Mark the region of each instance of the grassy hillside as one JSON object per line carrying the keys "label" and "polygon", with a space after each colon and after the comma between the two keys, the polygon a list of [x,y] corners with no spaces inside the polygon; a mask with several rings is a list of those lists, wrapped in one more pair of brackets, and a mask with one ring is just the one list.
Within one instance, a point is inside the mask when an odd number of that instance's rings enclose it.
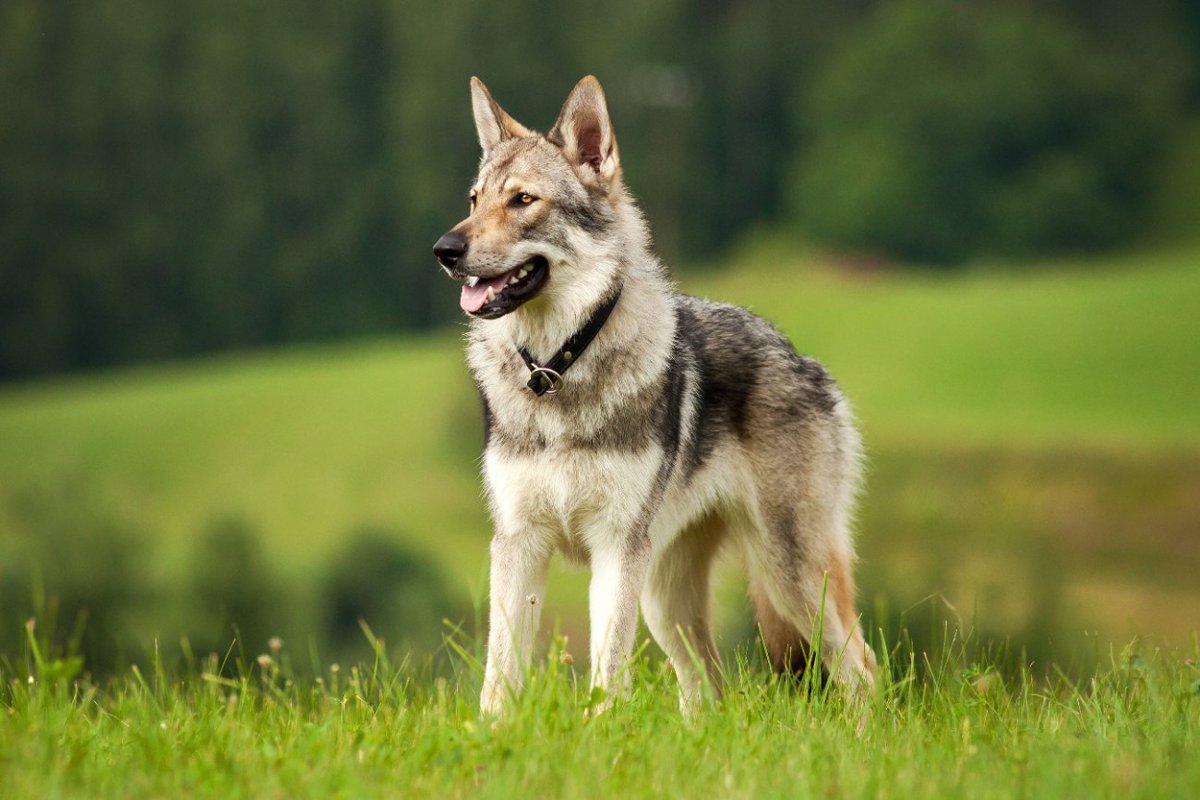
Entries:
{"label": "grassy hillside", "polygon": [[26,386],[8,392],[0,402],[0,482],[8,490],[62,476],[80,476],[102,500],[157,530],[167,543],[181,539],[216,515],[245,515],[283,548],[311,551],[360,522],[402,520],[402,527],[437,543],[443,533],[478,527],[483,517],[464,507],[463,499],[477,495],[472,449],[459,441],[479,438],[473,391],[452,339],[440,338],[285,351]]}
{"label": "grassy hillside", "polygon": [[697,283],[698,292],[743,304],[777,323],[801,348],[829,361],[854,400],[868,431],[884,441],[928,435],[944,441],[1119,447],[1200,446],[1200,278],[1200,251],[1193,249],[1083,261],[1024,265],[1020,270],[981,268],[964,274],[879,272],[862,265],[855,272],[821,270],[791,257],[783,246],[767,244],[738,258],[732,269]]}
{"label": "grassy hillside", "polygon": [[[980,270],[957,276],[832,269],[774,243],[741,253],[728,268],[687,279],[684,289],[749,307],[775,321],[803,350],[825,360],[838,376],[862,418],[874,464],[862,514],[863,592],[868,608],[883,597],[894,615],[925,596],[943,595],[963,618],[1000,633],[1046,634],[1045,620],[1113,635],[1149,630],[1175,642],[1188,639],[1200,609],[1193,577],[1200,564],[1200,359],[1200,252],[1195,249],[1014,270]],[[479,423],[475,396],[453,332],[436,336],[284,350],[4,387],[0,394],[0,541],[36,537],[45,507],[75,506],[139,530],[148,542],[140,567],[169,585],[190,566],[195,538],[215,520],[237,518],[265,539],[273,570],[304,586],[352,530],[370,524],[433,555],[462,594],[483,595],[488,526],[477,479]],[[576,632],[583,594],[580,576],[557,577],[551,591],[568,629]],[[729,630],[744,622],[735,582],[726,587]]]}

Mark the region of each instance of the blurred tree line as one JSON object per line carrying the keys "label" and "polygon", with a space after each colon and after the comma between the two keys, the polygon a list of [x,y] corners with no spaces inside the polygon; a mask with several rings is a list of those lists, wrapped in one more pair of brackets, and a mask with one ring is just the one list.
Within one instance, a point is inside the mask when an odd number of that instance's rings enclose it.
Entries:
{"label": "blurred tree line", "polygon": [[279,635],[297,645],[299,654],[320,652],[325,659],[361,660],[372,655],[362,623],[393,644],[425,656],[438,650],[450,625],[469,625],[476,614],[429,556],[405,542],[412,534],[375,525],[358,525],[336,537],[337,547],[302,576],[285,568],[264,548],[262,532],[240,516],[215,516],[187,539],[186,567],[163,572],[153,569],[161,537],[139,527],[89,489],[85,477],[75,474],[16,493],[11,509],[18,530],[32,535],[0,537],[0,667],[12,667],[29,655],[29,635],[20,623],[31,620],[42,652],[78,657],[92,675],[108,675],[145,659],[158,641],[166,652],[202,659],[214,652],[231,669],[265,651],[269,640]]}
{"label": "blurred tree line", "polygon": [[465,189],[476,163],[466,77],[478,73],[513,116],[544,131],[574,80],[594,71],[608,87],[628,178],[654,221],[659,247],[669,259],[709,256],[757,223],[778,224],[834,246],[947,264],[981,253],[1024,253],[1115,244],[1139,232],[1167,143],[1200,101],[1200,10],[1189,0],[963,0],[816,0],[613,2],[404,3],[397,0],[343,0],[337,3],[218,0],[5,0],[0,18],[0,378],[271,343],[426,327],[457,317],[453,293],[428,254],[432,241],[465,213]]}

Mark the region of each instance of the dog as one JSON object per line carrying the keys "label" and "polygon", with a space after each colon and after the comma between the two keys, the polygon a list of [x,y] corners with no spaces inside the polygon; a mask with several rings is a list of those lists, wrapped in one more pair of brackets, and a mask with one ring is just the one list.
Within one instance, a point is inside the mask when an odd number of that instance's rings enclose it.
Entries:
{"label": "dog", "polygon": [[639,612],[676,671],[684,710],[721,691],[722,671],[710,624],[710,577],[717,552],[730,549],[744,560],[757,621],[773,668],[794,673],[816,651],[822,674],[860,695],[872,685],[875,663],[855,610],[851,524],[860,481],[861,444],[847,401],[822,364],[801,354],[769,323],[746,310],[681,294],[652,252],[647,223],[623,181],[618,147],[602,86],[590,75],[573,88],[551,130],[542,136],[509,117],[478,78],[471,78],[472,109],[483,158],[469,193],[469,215],[438,240],[433,250],[441,268],[462,287],[459,305],[470,318],[466,354],[480,394],[485,431],[482,470],[495,531],[491,544],[489,634],[480,710],[498,714],[521,687],[540,620],[549,562],[555,551],[591,567],[589,595],[591,684],[610,702],[629,688],[627,663],[634,645]]}

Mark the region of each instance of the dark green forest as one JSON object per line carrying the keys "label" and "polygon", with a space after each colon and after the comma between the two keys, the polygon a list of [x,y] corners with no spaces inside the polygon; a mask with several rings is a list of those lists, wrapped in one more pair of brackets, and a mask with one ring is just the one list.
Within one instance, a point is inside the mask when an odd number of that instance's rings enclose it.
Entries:
{"label": "dark green forest", "polygon": [[1136,240],[1153,227],[1154,201],[1171,155],[1200,108],[1200,12],[1190,0],[795,1],[533,2],[419,4],[392,0],[342,0],[338,3],[212,0],[4,0],[0,19],[0,379],[261,345],[425,328],[455,319],[458,311],[428,249],[466,211],[465,191],[477,158],[466,79],[478,73],[514,117],[545,130],[575,79],[595,72],[607,86],[628,179],[653,221],[660,252],[673,263],[709,261],[750,230],[782,229],[831,249],[950,268],[974,258],[1111,248]]}

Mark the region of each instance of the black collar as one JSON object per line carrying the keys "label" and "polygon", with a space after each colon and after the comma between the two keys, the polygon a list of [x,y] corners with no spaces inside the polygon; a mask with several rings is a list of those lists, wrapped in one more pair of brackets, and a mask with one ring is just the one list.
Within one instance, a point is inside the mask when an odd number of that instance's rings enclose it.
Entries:
{"label": "black collar", "polygon": [[531,375],[527,383],[528,388],[539,397],[545,394],[554,394],[562,388],[563,383],[562,376],[572,364],[576,362],[602,328],[620,298],[621,290],[619,289],[597,309],[582,328],[570,337],[545,365],[538,365],[524,346],[517,349]]}

